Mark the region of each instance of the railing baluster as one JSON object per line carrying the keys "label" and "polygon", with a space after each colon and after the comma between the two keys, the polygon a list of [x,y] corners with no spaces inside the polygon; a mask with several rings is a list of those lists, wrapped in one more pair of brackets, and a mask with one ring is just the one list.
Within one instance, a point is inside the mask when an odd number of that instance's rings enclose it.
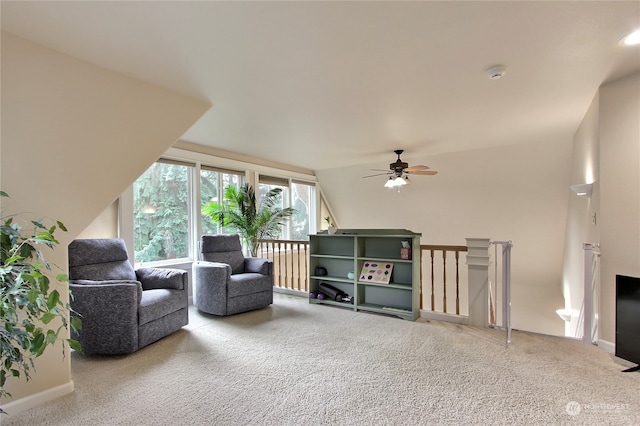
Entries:
{"label": "railing baluster", "polygon": [[446,289],[446,250],[442,250],[443,268],[443,312],[447,314],[447,310]]}
{"label": "railing baluster", "polygon": [[434,311],[435,309],[435,294],[434,281],[435,283],[434,274],[434,251],[433,248],[430,252],[431,256],[431,310]]}
{"label": "railing baluster", "polygon": [[298,274],[297,285],[297,289],[300,290],[301,290],[300,286],[301,284],[301,280],[300,257],[300,243],[297,243],[296,247],[297,255],[297,268]]}
{"label": "railing baluster", "polygon": [[456,273],[456,314],[459,315],[460,313],[460,309],[459,288],[459,251],[455,251]]}
{"label": "railing baluster", "polygon": [[287,256],[290,260],[290,281],[287,288],[292,289],[294,289],[294,257],[293,244],[289,243],[286,243],[285,246],[286,246],[285,251],[286,249]]}
{"label": "railing baluster", "polygon": [[259,256],[272,260],[274,279],[274,285],[285,289],[301,291],[308,291],[308,248],[309,242],[304,240],[260,240],[259,251],[258,249]]}
{"label": "railing baluster", "polygon": [[309,256],[308,251],[309,245],[305,243],[304,248],[305,255],[304,258],[305,270],[304,279],[305,287],[305,291],[309,292],[309,283],[308,278],[309,274],[308,269],[308,262]]}
{"label": "railing baluster", "polygon": [[[420,245],[421,253],[429,252],[430,256],[431,300],[431,311],[436,311],[435,302],[436,275],[435,270],[436,267],[435,262],[436,251],[442,252],[442,271],[441,275],[442,279],[443,299],[443,305],[441,311],[447,314],[447,252],[452,252],[455,257],[455,287],[456,294],[455,311],[456,315],[460,315],[460,261],[460,252],[467,252],[467,246],[439,245]],[[421,309],[423,309],[423,304],[422,296],[425,292],[427,283],[424,282],[423,278],[425,275],[423,269],[424,265],[421,265],[420,277],[421,297]],[[425,259],[424,254],[420,259]],[[437,276],[440,277],[440,271]]]}
{"label": "railing baluster", "polygon": [[423,280],[423,267],[421,263],[420,268],[420,282],[419,295],[420,293],[419,309],[422,310],[423,308],[423,288],[422,284]]}

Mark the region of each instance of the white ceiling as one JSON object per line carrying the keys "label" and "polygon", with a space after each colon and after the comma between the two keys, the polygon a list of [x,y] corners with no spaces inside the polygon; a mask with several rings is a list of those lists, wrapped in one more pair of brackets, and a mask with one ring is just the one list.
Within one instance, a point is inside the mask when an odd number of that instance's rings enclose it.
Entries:
{"label": "white ceiling", "polygon": [[[601,83],[640,70],[640,47],[626,48],[617,45],[620,38],[640,26],[640,1],[475,2],[447,1],[410,2],[214,2],[210,1],[70,2],[1,1],[2,29],[93,63],[212,102],[213,108],[183,136],[184,140],[316,170],[380,161],[381,167],[396,159],[392,149],[405,148],[403,158],[500,145],[555,140],[570,141]],[[500,80],[488,80],[483,71],[494,64],[506,64],[509,73]]]}

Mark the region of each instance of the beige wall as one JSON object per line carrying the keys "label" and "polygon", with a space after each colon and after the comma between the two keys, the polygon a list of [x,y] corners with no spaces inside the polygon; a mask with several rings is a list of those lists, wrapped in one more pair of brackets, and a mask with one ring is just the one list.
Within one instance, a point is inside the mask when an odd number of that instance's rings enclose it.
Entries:
{"label": "beige wall", "polygon": [[[49,256],[51,261],[67,269],[66,245],[77,236],[117,198],[119,194],[172,144],[209,108],[210,104],[114,73],[3,32],[1,41],[2,79],[2,112],[1,179],[2,189],[11,195],[11,200],[3,204],[3,211],[27,212],[60,220],[66,224],[69,232],[59,235],[61,246]],[[28,384],[11,379],[7,387],[16,400],[69,383],[70,379],[69,357],[63,359],[60,350],[52,350],[38,361],[32,380]],[[68,295],[66,285],[58,285],[65,299]]]}
{"label": "beige wall", "polygon": [[514,328],[557,335],[564,335],[564,323],[554,312],[564,306],[561,289],[563,248],[570,178],[571,141],[547,141],[535,143],[439,155],[423,158],[402,157],[411,164],[425,164],[440,172],[434,177],[418,176],[412,178],[413,183],[404,187],[400,193],[383,188],[385,177],[361,179],[371,173],[370,168],[382,168],[382,163],[320,171],[316,174],[342,228],[405,228],[422,233],[421,244],[441,244],[464,245],[466,237],[485,237],[494,240],[512,240],[512,323]]}
{"label": "beige wall", "polygon": [[119,237],[119,231],[118,227],[119,219],[119,200],[117,200],[112,203],[77,236],[78,239],[103,238],[115,238]]}
{"label": "beige wall", "polygon": [[[563,272],[563,291],[566,309],[574,312],[566,328],[566,335],[575,337],[578,324],[578,315],[582,305],[584,293],[584,256],[583,243],[600,244],[599,207],[599,96],[596,95],[574,138],[571,168],[571,184],[578,184],[593,183],[592,196],[588,198],[576,195],[568,189],[568,209],[565,242]],[[593,213],[597,214],[595,224],[593,222]]]}
{"label": "beige wall", "polygon": [[[595,97],[574,138],[572,158],[572,184],[577,184],[594,182],[592,195],[589,199],[571,194],[568,201],[567,231],[565,237],[565,246],[563,288],[567,307],[579,311],[583,302],[584,251],[581,244],[588,242],[601,244],[601,279],[598,332],[600,342],[612,349],[615,342],[615,274],[640,275],[640,72],[602,86]],[[567,332],[575,336],[577,318],[573,318]],[[596,224],[592,223],[595,212]]]}
{"label": "beige wall", "polygon": [[600,149],[600,185],[601,281],[600,321],[599,326],[601,340],[615,343],[615,274],[622,274],[640,276],[640,76],[639,72],[628,77],[603,86],[600,90],[600,122],[599,127]]}

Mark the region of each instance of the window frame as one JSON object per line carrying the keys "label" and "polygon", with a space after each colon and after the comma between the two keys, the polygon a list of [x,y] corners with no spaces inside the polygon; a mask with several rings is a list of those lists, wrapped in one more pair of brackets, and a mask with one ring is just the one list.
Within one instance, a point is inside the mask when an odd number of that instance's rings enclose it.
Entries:
{"label": "window frame", "polygon": [[[201,191],[200,172],[201,168],[232,172],[243,177],[242,184],[249,183],[257,189],[260,175],[267,175],[286,179],[289,183],[289,196],[287,201],[291,206],[291,182],[307,184],[315,187],[314,194],[314,211],[310,215],[310,226],[309,233],[316,233],[319,229],[319,217],[320,195],[321,191],[315,175],[298,171],[293,168],[289,170],[246,161],[244,157],[238,155],[239,159],[232,159],[233,155],[222,157],[206,153],[179,148],[171,148],[161,156],[162,160],[194,164],[188,177],[189,183],[189,216],[191,241],[188,258],[172,259],[134,264],[135,267],[176,267],[188,269],[192,263],[196,261],[198,241],[202,233],[200,205],[201,205]],[[118,227],[119,237],[124,239],[129,251],[129,257],[132,264],[134,259],[133,188],[133,182],[120,196],[118,204]],[[287,234],[292,235],[292,225],[289,220]]]}

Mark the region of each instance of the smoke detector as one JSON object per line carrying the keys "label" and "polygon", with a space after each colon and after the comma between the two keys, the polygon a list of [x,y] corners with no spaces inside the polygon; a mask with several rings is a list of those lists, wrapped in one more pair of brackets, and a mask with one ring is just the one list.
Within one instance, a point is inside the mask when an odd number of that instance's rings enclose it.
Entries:
{"label": "smoke detector", "polygon": [[506,67],[503,65],[496,65],[487,69],[485,72],[488,78],[492,80],[497,80],[503,77],[506,73]]}

